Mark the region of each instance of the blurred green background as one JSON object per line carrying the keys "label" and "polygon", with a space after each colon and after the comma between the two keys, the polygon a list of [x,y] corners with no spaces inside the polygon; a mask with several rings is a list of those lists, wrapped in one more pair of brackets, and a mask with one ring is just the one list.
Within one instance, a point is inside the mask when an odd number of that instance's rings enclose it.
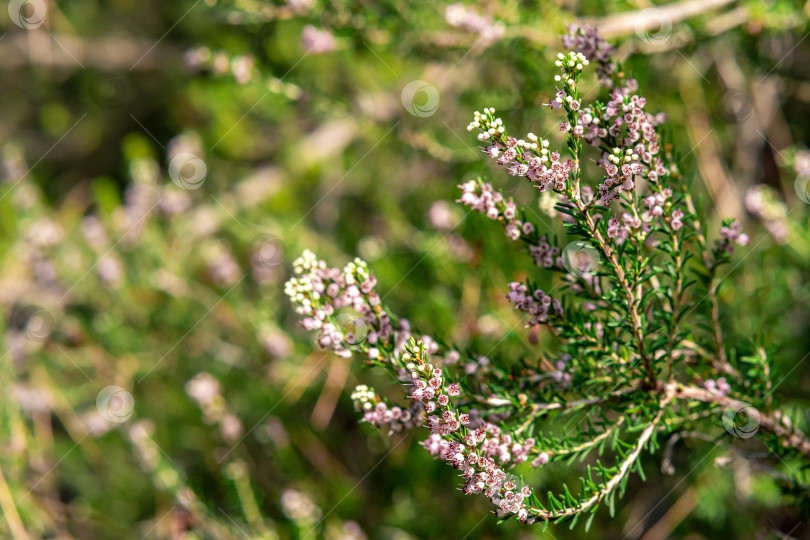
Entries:
{"label": "blurred green background", "polygon": [[[768,478],[704,442],[681,442],[674,448],[675,475],[659,475],[660,456],[646,457],[647,484],[634,477],[615,519],[600,514],[589,531],[496,524],[490,502],[458,492],[457,472],[430,457],[408,433],[389,437],[357,422],[349,396],[356,383],[370,384],[393,398],[401,394],[386,376],[316,350],[281,292],[293,259],[308,247],[338,267],[357,254],[372,263],[385,304],[423,331],[504,363],[517,356],[535,357],[551,340],[533,346],[504,298],[506,283],[525,275],[524,259],[495,226],[453,204],[459,182],[487,173],[553,233],[563,231],[547,200],[486,164],[466,127],[474,110],[494,106],[513,131],[556,137],[556,118],[541,105],[554,95],[552,63],[568,23],[592,21],[616,44],[624,68],[638,78],[650,111],[668,114],[667,139],[679,152],[712,224],[729,215],[743,220],[754,241],[725,268],[723,324],[731,339],[773,346],[784,406],[805,411],[810,400],[809,325],[810,238],[807,200],[795,181],[810,169],[810,74],[809,3],[781,0],[682,2],[657,7],[644,0],[449,3],[437,2],[319,0],[259,1],[16,0],[0,16],[0,68],[4,85],[0,102],[0,287],[4,332],[0,418],[0,536],[11,538],[325,538],[329,539],[618,538],[633,539],[810,538],[810,527]],[[574,465],[544,471],[543,484],[575,478]],[[402,94],[413,80],[422,91]]]}

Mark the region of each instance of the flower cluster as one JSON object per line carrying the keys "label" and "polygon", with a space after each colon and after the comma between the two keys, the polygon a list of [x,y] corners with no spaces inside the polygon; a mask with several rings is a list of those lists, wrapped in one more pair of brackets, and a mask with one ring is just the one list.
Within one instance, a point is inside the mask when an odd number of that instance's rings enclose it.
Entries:
{"label": "flower cluster", "polygon": [[370,424],[378,428],[385,426],[389,427],[389,434],[420,425],[422,420],[421,415],[422,407],[418,405],[413,406],[409,409],[403,409],[398,406],[389,406],[370,388],[365,385],[358,385],[351,396],[355,409],[363,413],[362,421]]}
{"label": "flower cluster", "polygon": [[616,243],[619,244],[623,243],[629,236],[632,229],[637,229],[641,227],[642,223],[640,219],[626,212],[622,214],[622,221],[614,217],[610,218],[608,222],[607,235],[610,238],[615,239]]}
{"label": "flower cluster", "polygon": [[281,508],[283,513],[294,522],[302,526],[309,525],[317,522],[323,514],[321,509],[315,503],[312,498],[305,494],[292,489],[286,489],[281,496]]}
{"label": "flower cluster", "polygon": [[726,221],[720,230],[720,239],[717,240],[716,245],[718,250],[731,254],[734,250],[734,244],[741,246],[745,246],[749,244],[750,240],[749,236],[742,232],[742,224],[734,219]]}
{"label": "flower cluster", "polygon": [[203,46],[187,50],[184,54],[183,58],[187,67],[194,72],[203,70],[210,71],[217,75],[231,74],[238,84],[246,84],[256,76],[255,59],[252,55],[237,55],[230,57],[223,51],[212,52],[208,47]]}
{"label": "flower cluster", "polygon": [[[343,271],[327,267],[324,261],[318,260],[313,253],[307,250],[294,263],[294,272],[301,277],[290,279],[285,286],[285,293],[298,305],[297,312],[303,316],[302,325],[309,330],[321,330],[317,340],[320,346],[341,356],[350,357],[352,352],[347,346],[359,345],[363,341],[373,347],[379,342],[387,343],[395,334],[393,324],[385,311],[381,308],[379,295],[374,292],[376,278],[369,270],[366,263],[359,259],[347,264]],[[370,328],[363,337],[357,333],[358,328]]]}
{"label": "flower cluster", "polygon": [[517,240],[524,236],[530,235],[535,231],[532,222],[517,220],[517,207],[512,199],[504,199],[503,195],[488,183],[482,182],[469,181],[459,186],[463,193],[458,201],[479,213],[486,215],[489,219],[503,221],[506,235],[513,240]]}
{"label": "flower cluster", "polygon": [[[483,493],[498,506],[499,515],[517,514],[518,519],[525,522],[529,519],[528,508],[523,502],[532,492],[528,486],[518,490],[515,484],[501,467],[508,464],[515,465],[526,461],[535,443],[534,439],[528,439],[521,445],[510,434],[502,432],[497,425],[487,422],[473,430],[471,416],[467,413],[460,413],[451,405],[450,398],[459,396],[461,392],[458,383],[447,384],[442,370],[428,362],[423,342],[410,341],[402,358],[413,379],[411,398],[423,404],[428,415],[425,422],[431,433],[430,437],[420,444],[432,455],[437,456],[462,472],[465,481],[464,493]],[[461,439],[448,438],[457,433]]]}
{"label": "flower cluster", "polygon": [[616,49],[605,40],[599,36],[597,29],[593,26],[587,25],[580,27],[572,24],[569,28],[569,34],[563,36],[562,43],[565,48],[570,50],[574,50],[582,54],[588,60],[595,61],[597,65],[596,70],[597,75],[600,81],[603,86],[609,86],[611,82],[611,76],[615,70],[610,58]]}
{"label": "flower cluster", "polygon": [[478,140],[483,142],[490,141],[490,145],[483,149],[484,153],[497,160],[498,164],[506,167],[510,175],[528,177],[540,191],[553,189],[559,192],[564,190],[574,165],[572,160],[562,161],[559,152],[549,150],[550,141],[538,137],[530,132],[525,139],[518,139],[506,135],[502,119],[494,116],[495,108],[485,108],[482,115],[478,110],[474,114],[474,120],[467,126],[468,131],[479,130]]}
{"label": "flower cluster", "polygon": [[570,355],[564,355],[564,357],[554,363],[555,370],[551,372],[551,378],[563,388],[566,388],[570,386],[572,378],[572,374],[566,362],[566,359],[570,359]]}
{"label": "flower cluster", "polygon": [[725,377],[720,377],[715,380],[711,379],[706,380],[703,385],[706,390],[712,393],[716,394],[720,396],[724,396],[728,394],[731,390],[731,388],[727,381]]}
{"label": "flower cluster", "polygon": [[529,438],[522,443],[515,440],[511,434],[502,432],[499,427],[491,423],[486,423],[483,427],[483,432],[490,436],[484,439],[480,446],[485,456],[495,458],[502,464],[509,463],[517,465],[527,461],[529,456],[535,445],[535,439]]}
{"label": "flower cluster", "polygon": [[[567,111],[579,111],[581,107],[581,101],[577,98],[575,90],[579,77],[585,66],[589,65],[589,61],[581,52],[571,51],[568,54],[558,53],[558,60],[555,61],[555,65],[561,69],[561,74],[555,75],[555,81],[563,83],[563,89],[558,91],[555,99],[551,104],[552,108],[557,108],[561,105],[565,106]],[[582,134],[575,132],[575,136]]]}
{"label": "flower cluster", "polygon": [[335,38],[329,31],[317,28],[311,25],[307,25],[302,29],[301,36],[301,46],[308,54],[323,54],[332,52],[337,48],[337,44]]}
{"label": "flower cluster", "polygon": [[745,203],[746,209],[759,219],[777,243],[784,244],[787,240],[789,231],[787,223],[788,210],[784,202],[780,200],[772,188],[764,184],[760,184],[752,187],[747,191],[745,198]]}
{"label": "flower cluster", "polygon": [[639,217],[634,208],[634,214],[623,212],[620,219],[613,217],[608,220],[607,237],[613,239],[618,244],[622,243],[635,232],[642,240],[646,237],[649,246],[657,243],[649,235],[655,225],[662,221],[668,224],[672,231],[678,231],[683,227],[685,214],[680,208],[673,208],[670,200],[673,193],[670,188],[664,188],[642,199],[645,209]]}
{"label": "flower cluster", "polygon": [[561,303],[557,299],[553,299],[541,289],[535,289],[532,293],[525,284],[517,282],[513,282],[509,284],[510,291],[507,295],[507,299],[515,305],[515,308],[532,316],[526,326],[549,322],[548,321],[550,317],[556,315],[561,315],[563,311]]}
{"label": "flower cluster", "polygon": [[623,151],[617,147],[610,153],[605,152],[602,159],[598,160],[597,164],[603,167],[606,175],[602,184],[599,188],[600,203],[607,204],[613,200],[618,198],[621,193],[633,191],[635,187],[633,176],[642,173],[643,169],[639,162],[639,156],[630,149]]}
{"label": "flower cluster", "polygon": [[[657,433],[674,433],[693,420],[683,417],[679,400],[698,400],[706,413],[732,391],[725,378],[684,381],[676,362],[695,351],[718,357],[712,367],[728,362],[719,325],[714,330],[715,354],[682,327],[689,285],[684,264],[699,252],[708,272],[709,294],[716,294],[712,273],[733,245],[749,242],[737,221],[725,221],[715,251],[703,236],[693,204],[668,151],[662,152],[656,129],[664,118],[646,112],[646,99],[636,94],[637,84],[609,61],[611,48],[591,29],[575,30],[566,43],[574,50],[558,56],[557,97],[548,104],[566,112],[567,162],[545,140],[530,133],[520,140],[509,135],[492,107],[476,113],[467,130],[477,132],[485,153],[514,176],[526,176],[546,197],[570,235],[582,238],[562,251],[538,233],[513,201],[482,179],[462,183],[459,203],[502,224],[509,239],[525,241],[535,265],[543,268],[570,269],[558,282],[574,295],[565,305],[530,282],[510,282],[507,300],[527,317],[531,343],[537,343],[537,327],[546,323],[560,342],[559,353],[535,363],[530,357],[507,363],[471,352],[465,357],[425,336],[417,342],[404,319],[395,331],[373,290],[376,281],[362,261],[351,262],[343,272],[328,268],[308,252],[296,264],[297,277],[288,282],[288,293],[298,305],[306,327],[321,330],[320,343],[339,352],[355,351],[409,382],[410,412],[387,404],[372,390],[362,385],[351,395],[365,422],[394,431],[422,421],[431,434],[420,445],[461,472],[465,494],[482,493],[495,503],[499,517],[514,515],[521,522],[574,520],[620,493],[644,450],[655,447]],[[590,469],[576,497],[566,488],[560,498],[549,492],[546,507],[527,486],[519,485],[506,470],[522,464],[537,468],[564,456],[583,459],[593,450],[601,454],[607,447],[616,464]],[[610,88],[608,103],[583,106],[578,88],[583,68],[596,60],[601,81]],[[364,342],[347,344],[348,333],[335,317],[336,309],[347,306],[357,311],[370,331]],[[537,422],[547,415],[565,419],[581,413],[588,424],[561,435],[539,432]],[[593,185],[585,185],[580,165],[586,158],[582,139],[598,148],[596,164],[605,172]],[[430,218],[438,229],[451,230],[454,222],[443,206],[433,206]],[[647,194],[635,195],[638,180],[645,180]],[[620,209],[614,216],[606,206],[615,200]],[[459,374],[464,385],[449,382]]]}
{"label": "flower cluster", "polygon": [[529,248],[530,253],[536,265],[544,268],[559,267],[563,267],[563,261],[560,255],[560,248],[556,246],[551,246],[545,236],[541,236],[536,245],[530,245]]}
{"label": "flower cluster", "polygon": [[460,2],[448,5],[445,11],[445,21],[452,26],[464,29],[478,34],[482,42],[486,44],[494,43],[504,36],[505,32],[504,24],[494,23],[492,17],[480,15]]}
{"label": "flower cluster", "polygon": [[530,450],[534,445],[534,439],[528,439],[522,444],[512,440],[511,436],[507,434],[502,435],[499,427],[490,422],[466,434],[465,440],[467,448],[462,444],[454,443],[447,444],[447,450],[458,450],[457,454],[452,459],[456,468],[463,471],[463,476],[466,480],[463,490],[466,494],[482,493],[498,506],[497,514],[502,517],[511,514],[516,514],[518,520],[525,523],[531,522],[534,518],[529,513],[529,507],[526,503],[532,492],[529,486],[518,487],[512,476],[508,474],[502,467],[508,464],[514,465],[526,461]]}
{"label": "flower cluster", "polygon": [[186,383],[185,388],[186,393],[195,401],[202,411],[205,422],[209,424],[218,424],[223,438],[228,442],[232,443],[238,440],[244,432],[240,419],[228,410],[225,400],[222,395],[219,381],[207,372],[200,372]]}
{"label": "flower cluster", "polygon": [[612,152],[603,152],[602,157],[596,163],[605,169],[605,178],[598,191],[600,200],[605,204],[617,198],[622,193],[634,190],[635,186],[634,177],[644,175],[651,182],[656,183],[667,171],[659,155],[660,149],[656,127],[664,119],[645,112],[646,99],[637,95],[625,96],[621,89],[614,88],[610,101],[604,106],[595,105],[584,108],[578,119],[585,141],[594,146],[606,145],[613,148]]}
{"label": "flower cluster", "polygon": [[445,435],[459,430],[460,426],[469,423],[468,414],[457,418],[453,409],[448,407],[451,397],[460,396],[460,387],[456,382],[445,386],[445,382],[442,369],[434,366],[425,360],[427,352],[422,341],[417,343],[411,340],[402,356],[402,361],[411,375],[412,381],[412,391],[409,398],[424,405],[426,413],[431,414],[438,409],[446,412],[441,417],[435,416],[428,417],[426,421],[433,432]]}
{"label": "flower cluster", "polygon": [[[580,108],[576,98],[575,85],[566,83],[555,100],[558,104],[566,102],[576,104],[569,108],[569,121],[561,124],[562,131],[571,131],[574,136],[583,138],[589,145],[611,148],[612,152],[605,151],[597,164],[605,169],[606,176],[598,191],[600,203],[604,205],[619,198],[621,194],[635,189],[635,176],[644,175],[654,184],[667,172],[659,155],[660,148],[656,127],[665,120],[664,115],[653,115],[645,111],[646,99],[634,93],[639,89],[635,79],[626,79],[622,73],[618,74],[609,58],[614,49],[598,36],[595,29],[587,26],[583,28],[572,27],[562,42],[576,51],[577,57],[595,60],[597,64],[597,73],[602,84],[610,88],[610,100],[605,105],[597,104]],[[557,62],[565,69],[570,68],[572,52],[565,60]],[[570,74],[563,74],[570,79]]]}
{"label": "flower cluster", "polygon": [[[672,190],[666,187],[662,192],[653,194],[644,198],[644,203],[647,209],[642,215],[641,218],[645,224],[652,222],[656,219],[664,215],[664,208],[668,200],[672,195]],[[678,223],[672,225],[675,230],[679,229],[682,225],[681,220],[683,216],[682,211],[678,214],[673,216],[673,221]]]}

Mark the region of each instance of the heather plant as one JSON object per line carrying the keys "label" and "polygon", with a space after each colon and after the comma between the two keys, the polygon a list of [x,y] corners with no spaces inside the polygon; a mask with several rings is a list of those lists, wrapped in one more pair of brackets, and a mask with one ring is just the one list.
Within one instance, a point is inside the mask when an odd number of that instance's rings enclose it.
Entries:
{"label": "heather plant", "polygon": [[[527,203],[535,182],[495,179],[503,201],[475,181],[458,197],[454,188],[502,158],[484,159],[462,129],[474,107],[494,106],[511,127],[521,121],[567,158],[556,124],[568,117],[535,106],[551,85],[558,31],[580,16],[617,39],[649,101],[673,117],[658,135],[681,150],[675,161],[701,172],[693,197],[706,187],[718,214],[740,217],[753,244],[714,272],[723,339],[747,355],[765,344],[781,404],[762,404],[761,413],[807,405],[807,370],[798,367],[809,345],[806,332],[810,248],[805,127],[807,6],[794,0],[690,1],[635,7],[623,2],[420,2],[321,0],[106,3],[11,1],[0,17],[0,68],[5,76],[0,153],[0,296],[4,361],[0,362],[0,537],[31,538],[485,538],[508,536],[522,525],[485,519],[486,497],[456,497],[455,471],[409,440],[426,438],[424,401],[402,398],[399,375],[387,362],[371,370],[313,349],[282,294],[289,255],[317,245],[321,257],[356,251],[373,269],[381,302],[419,323],[389,316],[399,344],[422,339],[429,363],[446,371],[444,399],[434,395],[436,416],[452,405],[467,430],[493,423],[524,445],[527,438],[579,439],[613,425],[623,442],[633,445],[645,424],[625,403],[601,402],[605,419],[588,408],[528,412],[533,405],[597,397],[575,365],[581,354],[552,334],[558,310],[587,302],[564,280],[610,270],[598,249],[579,236],[558,234],[573,221],[552,207],[563,202],[553,187]],[[801,493],[792,474],[801,464],[784,453],[762,455],[762,433],[732,445],[706,445],[705,438],[725,437],[719,406],[703,423],[684,423],[653,456],[642,450],[636,463],[652,479],[644,485],[632,469],[624,478],[630,496],[612,523],[604,510],[594,517],[591,531],[554,531],[555,538],[664,536],[662,526],[678,538],[779,534],[802,538],[801,518],[775,485]],[[528,463],[511,469],[519,457],[496,464],[517,487],[530,486],[543,503],[586,470],[553,454],[545,440]],[[690,347],[714,351],[708,288],[699,280],[682,302],[703,300],[685,319],[696,328]],[[343,306],[333,319],[350,352],[380,335],[357,317],[363,306]],[[747,391],[726,373],[707,378],[704,386],[740,400]],[[524,260],[529,275],[551,300],[548,308],[532,306],[525,273],[514,270]],[[596,151],[585,146],[582,177],[597,190]],[[491,209],[502,209],[508,239],[469,205]],[[425,443],[441,457],[448,436],[439,432]],[[621,460],[609,440],[600,459],[607,467]],[[593,465],[598,448],[568,455]],[[523,137],[530,153],[542,156],[542,141]],[[739,191],[721,189],[725,166]],[[739,213],[726,211],[754,183]],[[511,311],[505,294],[536,312]],[[772,153],[779,171],[756,170]],[[771,237],[759,234],[744,212],[760,220]],[[517,403],[474,403],[475,395]],[[520,244],[530,257],[507,257]],[[713,239],[720,227],[703,220]],[[728,278],[744,257],[746,270]],[[659,463],[674,479],[650,470]],[[465,197],[468,207],[445,200]],[[605,332],[586,321],[587,332]]]}
{"label": "heather plant", "polygon": [[[482,494],[494,504],[497,516],[527,523],[583,520],[588,528],[600,507],[607,506],[612,516],[632,474],[644,478],[641,456],[647,452],[660,456],[667,470],[672,446],[684,437],[703,439],[749,459],[775,477],[786,494],[806,505],[810,441],[795,424],[803,420],[779,410],[778,386],[791,372],[777,378],[768,343],[731,341],[724,336],[718,292],[723,280],[719,271],[749,239],[738,220],[725,219],[718,231],[708,229],[686,173],[680,167],[682,153],[666,142],[665,116],[644,98],[634,77],[613,60],[614,48],[588,27],[573,27],[563,40],[566,52],[558,54],[555,92],[547,102],[548,114],[557,116],[560,136],[512,135],[492,107],[476,113],[467,130],[476,134],[485,156],[504,169],[513,182],[527,182],[545,197],[552,196],[566,235],[541,234],[541,225],[496,186],[482,178],[460,184],[459,204],[501,225],[508,240],[522,247],[530,277],[509,284],[506,296],[533,335],[548,331],[555,345],[517,359],[463,350],[421,333],[383,306],[373,271],[361,258],[335,269],[308,250],[293,264],[296,275],[285,285],[306,329],[317,331],[317,345],[342,357],[357,356],[368,365],[384,369],[405,393],[394,402],[364,385],[351,395],[363,421],[390,433],[415,427],[422,430],[424,450],[458,470],[464,494]],[[538,469],[574,466],[579,461],[579,486],[532,484]],[[742,441],[768,450],[756,458],[738,450]],[[766,206],[759,191],[750,196],[750,205]],[[785,474],[767,466],[772,462],[791,464]],[[588,90],[590,80],[602,90]],[[541,289],[537,280],[552,284]]]}

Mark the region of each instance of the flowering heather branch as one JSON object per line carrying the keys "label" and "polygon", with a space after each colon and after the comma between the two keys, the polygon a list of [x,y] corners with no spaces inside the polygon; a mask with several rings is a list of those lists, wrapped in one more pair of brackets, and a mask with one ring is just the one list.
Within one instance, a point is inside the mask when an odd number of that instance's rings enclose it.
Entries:
{"label": "flowering heather branch", "polygon": [[[661,436],[727,429],[726,443],[755,435],[779,458],[810,459],[810,440],[773,407],[772,367],[764,349],[731,348],[720,326],[717,269],[729,261],[735,246],[749,243],[738,222],[725,220],[716,241],[710,243],[677,163],[657,132],[665,116],[650,113],[636,82],[610,61],[613,48],[589,28],[573,28],[563,42],[572,50],[557,57],[559,87],[547,106],[562,116],[559,131],[565,134],[567,158],[554,142],[529,133],[523,138],[512,136],[491,107],[476,113],[467,130],[475,131],[485,153],[512,176],[523,177],[540,192],[553,192],[568,236],[579,239],[561,250],[559,240],[542,234],[517,205],[484,179],[463,184],[458,202],[502,225],[507,238],[524,244],[535,267],[558,274],[563,294],[553,296],[530,283],[511,283],[505,298],[528,317],[527,326],[546,325],[557,341],[556,352],[539,357],[536,362],[469,357],[426,336],[415,334],[407,321],[386,312],[375,289],[376,280],[370,268],[359,258],[341,270],[329,267],[308,250],[295,263],[296,276],[288,282],[286,291],[296,305],[305,328],[318,331],[318,345],[343,356],[359,355],[369,364],[384,367],[404,386],[409,405],[390,405],[364,385],[351,395],[364,421],[391,432],[421,424],[430,432],[421,446],[459,471],[466,494],[482,493],[494,503],[499,517],[515,516],[520,522],[576,521],[585,513],[589,525],[597,508],[605,504],[613,514],[616,496],[622,496],[632,472],[644,477],[640,457],[645,450],[656,452]],[[576,459],[588,460],[576,495],[566,486],[541,498],[518,472]],[[583,75],[592,63],[609,99],[586,104],[580,96]],[[583,419],[572,429],[558,427],[575,415]],[[794,485],[807,485],[806,471],[793,477]],[[583,165],[593,157],[596,168]],[[741,427],[738,416],[749,420]]]}

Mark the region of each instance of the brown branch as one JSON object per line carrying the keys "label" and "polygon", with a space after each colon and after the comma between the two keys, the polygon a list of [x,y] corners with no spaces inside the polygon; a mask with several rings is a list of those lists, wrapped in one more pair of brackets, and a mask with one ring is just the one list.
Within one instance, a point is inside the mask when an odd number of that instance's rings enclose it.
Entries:
{"label": "brown branch", "polygon": [[540,519],[546,520],[575,515],[599,503],[614,490],[619,486],[622,480],[636,461],[660,422],[668,405],[675,396],[675,390],[667,390],[659,405],[660,409],[656,415],[642,432],[633,449],[622,462],[619,466],[617,473],[608,480],[604,487],[590,498],[575,506],[559,512],[537,509],[533,509]]}
{"label": "brown branch", "polygon": [[556,452],[552,451],[547,452],[550,457],[559,456],[563,456],[579,452],[592,447],[595,446],[619,429],[624,424],[625,417],[621,416],[615,421],[614,425],[604,431],[591,440],[576,446],[560,450]]}
{"label": "brown branch", "polygon": [[780,414],[769,415],[750,406],[732,397],[716,394],[702,388],[685,386],[674,384],[666,384],[663,389],[666,395],[674,391],[676,399],[690,399],[725,407],[747,408],[759,415],[759,428],[775,435],[782,440],[782,446],[793,448],[805,456],[810,458],[810,441],[804,433],[797,429],[787,427],[782,423]]}
{"label": "brown branch", "polygon": [[[107,71],[122,71],[131,69],[137,61],[137,70],[156,69],[163,65],[180,60],[183,52],[165,43],[155,46],[154,40],[115,37],[83,38],[68,34],[55,34],[51,37],[37,29],[26,33],[12,33],[0,42],[0,68],[23,68],[31,65],[50,67],[74,71],[82,69],[86,66]],[[32,31],[45,37],[40,46],[33,46],[29,39]]]}
{"label": "brown branch", "polygon": [[585,218],[585,222],[591,235],[598,243],[602,252],[608,260],[613,268],[620,285],[628,300],[628,312],[632,325],[632,332],[638,344],[638,351],[650,385],[655,386],[656,378],[653,366],[646,352],[641,320],[639,312],[639,301],[628,280],[623,267],[610,246],[605,240],[596,226],[590,214],[590,210],[577,196],[574,200],[578,209]]}
{"label": "brown branch", "polygon": [[639,29],[653,28],[663,23],[674,24],[689,18],[732,4],[736,0],[690,0],[685,2],[678,2],[664,5],[656,6],[654,10],[647,9],[627,12],[596,19],[592,19],[585,21],[599,28],[600,36],[607,38],[632,34]]}

